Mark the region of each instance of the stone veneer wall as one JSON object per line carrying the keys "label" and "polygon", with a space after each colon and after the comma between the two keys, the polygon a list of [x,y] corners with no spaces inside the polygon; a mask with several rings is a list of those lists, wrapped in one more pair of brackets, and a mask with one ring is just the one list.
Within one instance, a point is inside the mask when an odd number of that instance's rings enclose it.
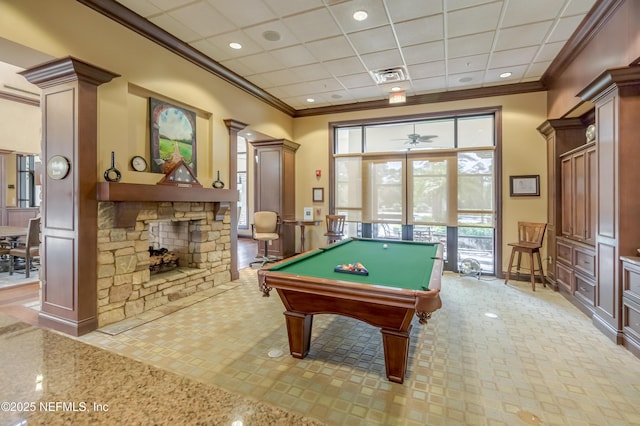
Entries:
{"label": "stone veneer wall", "polygon": [[[98,321],[99,327],[128,318],[169,302],[230,281],[230,217],[227,211],[222,221],[215,220],[214,203],[186,202],[142,202],[134,228],[115,227],[117,210],[115,202],[100,202],[98,206],[98,269]],[[188,265],[183,265],[172,271],[151,276],[149,269],[149,239],[148,230],[149,222],[160,220],[188,221],[189,246]]]}

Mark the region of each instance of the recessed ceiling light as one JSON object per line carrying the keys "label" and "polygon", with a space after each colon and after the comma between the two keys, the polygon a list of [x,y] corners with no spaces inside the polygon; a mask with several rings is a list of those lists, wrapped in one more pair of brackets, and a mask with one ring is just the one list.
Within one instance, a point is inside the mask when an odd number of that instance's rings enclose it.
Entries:
{"label": "recessed ceiling light", "polygon": [[505,72],[501,74],[500,73],[500,78],[507,78],[511,76],[513,74],[510,72]]}
{"label": "recessed ceiling light", "polygon": [[229,45],[230,48],[237,50],[242,48],[242,45],[239,43],[235,42],[231,42]]}
{"label": "recessed ceiling light", "polygon": [[491,318],[498,318],[498,315],[494,313],[490,312],[488,312],[484,314],[486,317]]}
{"label": "recessed ceiling light", "polygon": [[392,93],[393,92],[397,92],[402,90],[402,88],[398,86],[395,86],[391,88]]}
{"label": "recessed ceiling light", "polygon": [[272,30],[268,30],[264,32],[263,31],[262,35],[265,40],[275,42],[275,41],[279,41],[281,39],[281,35],[279,32]]}
{"label": "recessed ceiling light", "polygon": [[368,14],[367,12],[363,10],[358,10],[360,11],[356,11],[353,15],[353,18],[357,21],[362,21],[368,18]]}
{"label": "recessed ceiling light", "polygon": [[315,99],[314,98],[308,98],[305,100],[309,103],[311,103],[315,102]]}

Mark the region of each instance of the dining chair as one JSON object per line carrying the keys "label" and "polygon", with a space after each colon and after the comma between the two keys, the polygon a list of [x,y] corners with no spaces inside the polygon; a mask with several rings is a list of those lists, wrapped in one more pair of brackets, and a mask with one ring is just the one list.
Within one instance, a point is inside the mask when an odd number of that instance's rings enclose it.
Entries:
{"label": "dining chair", "polygon": [[[530,265],[530,278],[533,292],[535,289],[535,281],[536,271],[540,272],[543,286],[546,286],[544,273],[540,253],[547,223],[522,222],[518,222],[518,242],[511,243],[507,244],[512,247],[512,251],[506,273],[505,284],[507,284],[510,278],[510,273],[513,267],[513,261],[516,254],[518,255],[516,272],[519,276],[521,265],[521,255],[524,253],[529,255]],[[535,268],[534,255],[535,253],[539,269]]]}
{"label": "dining chair", "polygon": [[326,222],[327,232],[324,234],[327,238],[327,243],[330,244],[340,240],[344,237],[344,225],[346,216],[342,215],[326,215]]}
{"label": "dining chair", "polygon": [[25,265],[25,277],[29,278],[31,269],[33,265],[33,260],[35,257],[39,257],[40,235],[40,217],[39,217],[29,219],[27,231],[27,235],[24,241],[24,244],[20,244],[9,250],[9,254],[10,258],[9,263],[9,275],[13,275],[16,259],[20,258],[24,259]]}

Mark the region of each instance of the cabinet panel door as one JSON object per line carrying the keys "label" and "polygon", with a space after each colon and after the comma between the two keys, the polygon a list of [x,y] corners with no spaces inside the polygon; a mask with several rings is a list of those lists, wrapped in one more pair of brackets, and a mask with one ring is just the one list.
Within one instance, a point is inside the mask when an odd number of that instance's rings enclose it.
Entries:
{"label": "cabinet panel door", "polygon": [[585,180],[586,176],[585,161],[585,152],[580,152],[572,155],[573,169],[573,190],[572,194],[573,198],[573,210],[572,237],[578,240],[584,240],[586,236],[586,195]]}
{"label": "cabinet panel door", "polygon": [[598,182],[597,177],[597,164],[596,147],[594,146],[586,151],[585,155],[586,187],[586,218],[585,222],[586,226],[585,231],[585,241],[595,245],[596,221],[597,197],[597,186]]}
{"label": "cabinet panel door", "polygon": [[566,157],[562,159],[561,168],[561,179],[562,215],[561,231],[564,236],[572,236],[572,185],[572,166],[571,157]]}

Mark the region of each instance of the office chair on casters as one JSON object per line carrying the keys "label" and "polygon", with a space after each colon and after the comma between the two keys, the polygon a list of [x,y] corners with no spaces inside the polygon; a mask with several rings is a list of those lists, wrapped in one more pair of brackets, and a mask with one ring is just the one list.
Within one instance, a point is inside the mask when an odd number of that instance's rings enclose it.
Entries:
{"label": "office chair on casters", "polygon": [[254,220],[252,226],[252,233],[253,239],[264,243],[264,253],[262,257],[258,257],[255,261],[251,262],[250,266],[260,263],[261,267],[268,263],[276,261],[276,258],[268,255],[268,248],[269,242],[279,239],[279,235],[278,231],[279,225],[279,219],[277,213],[270,211],[259,211],[254,213]]}
{"label": "office chair on casters", "polygon": [[34,256],[35,257],[39,257],[39,251],[40,239],[39,235],[40,231],[40,217],[38,217],[29,219],[26,239],[23,245],[19,245],[9,250],[9,254],[10,258],[9,263],[9,275],[13,275],[16,258],[23,258],[25,261],[25,277],[29,278]]}
{"label": "office chair on casters", "polygon": [[[510,243],[507,245],[512,246],[512,251],[506,272],[505,285],[509,280],[515,254],[518,253],[517,266],[517,273],[519,276],[520,270],[522,253],[528,253],[530,261],[530,275],[532,290],[535,291],[535,279],[536,271],[540,272],[543,286],[546,287],[545,278],[540,253],[547,223],[518,222],[518,243]],[[538,261],[539,269],[535,269],[534,252]]]}
{"label": "office chair on casters", "polygon": [[326,215],[326,220],[327,232],[324,234],[327,238],[327,243],[330,244],[339,241],[343,238],[344,234],[344,225],[346,217],[343,215]]}

